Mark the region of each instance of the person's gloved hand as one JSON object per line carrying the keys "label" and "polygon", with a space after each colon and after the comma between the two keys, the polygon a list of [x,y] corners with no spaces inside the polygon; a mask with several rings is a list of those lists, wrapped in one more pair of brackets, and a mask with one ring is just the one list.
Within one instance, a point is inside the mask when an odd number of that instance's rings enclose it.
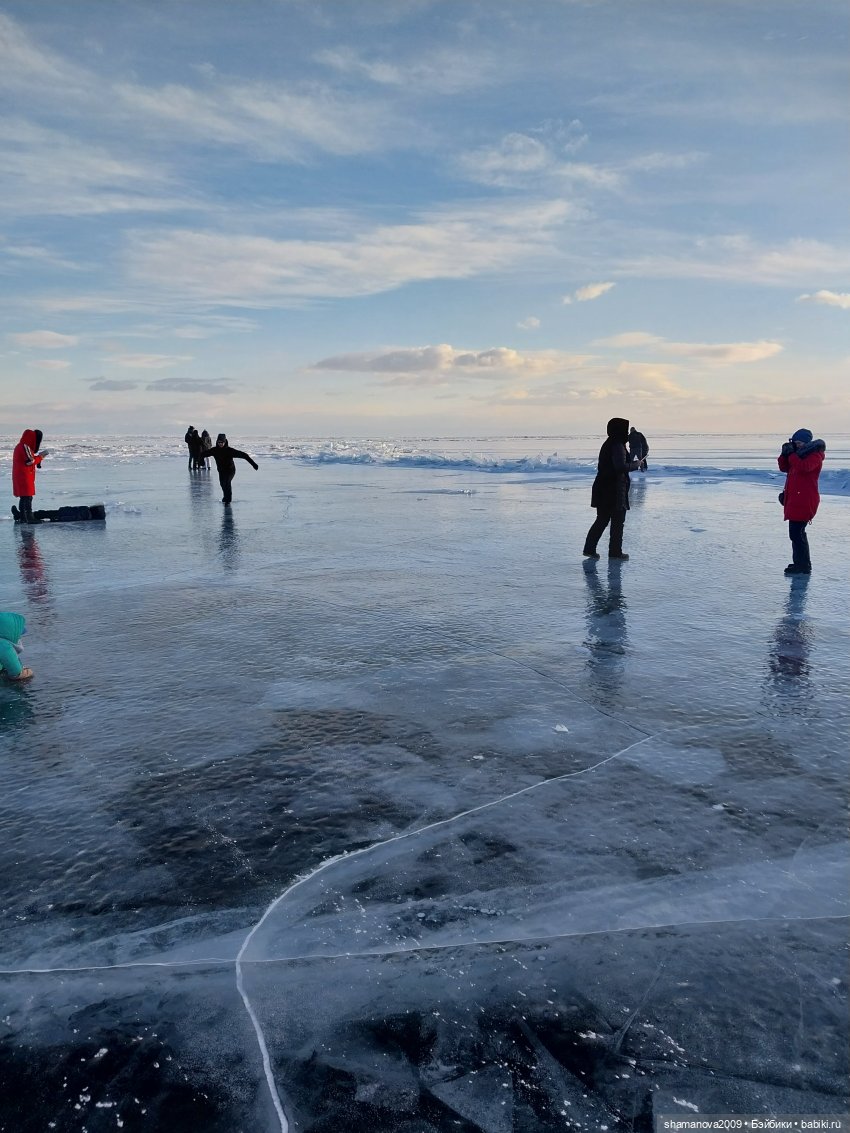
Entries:
{"label": "person's gloved hand", "polygon": [[252,461],[252,463],[254,470],[258,470],[259,467],[258,464]]}
{"label": "person's gloved hand", "polygon": [[785,456],[789,455],[795,451],[795,447],[793,443],[789,440],[782,445],[781,450],[781,455]]}

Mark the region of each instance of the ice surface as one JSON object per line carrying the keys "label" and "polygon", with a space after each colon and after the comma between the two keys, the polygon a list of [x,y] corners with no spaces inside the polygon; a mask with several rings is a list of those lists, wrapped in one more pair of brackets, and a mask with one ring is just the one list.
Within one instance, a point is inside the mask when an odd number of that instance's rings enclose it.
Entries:
{"label": "ice surface", "polygon": [[768,474],[707,481],[691,472],[636,479],[626,533],[629,564],[586,563],[579,554],[591,517],[587,472],[522,473],[420,463],[260,459],[260,472],[238,467],[232,510],[221,506],[215,475],[188,474],[182,455],[148,458],[129,447],[98,460],[58,453],[40,477],[38,503],[106,501],[107,523],[0,529],[8,545],[0,567],[0,607],[26,614],[25,659],[38,674],[29,686],[0,685],[2,972],[0,1130],[133,1130],[526,1133],[573,1128],[648,1131],[657,1112],[841,1112],[847,1108],[846,948],[848,935],[846,496],[826,495],[810,533],[815,569],[809,580],[783,577],[789,542]]}

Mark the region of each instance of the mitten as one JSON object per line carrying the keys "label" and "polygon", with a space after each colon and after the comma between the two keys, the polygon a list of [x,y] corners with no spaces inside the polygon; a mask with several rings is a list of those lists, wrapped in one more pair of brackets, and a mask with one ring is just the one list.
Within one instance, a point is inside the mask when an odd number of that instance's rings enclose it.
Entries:
{"label": "mitten", "polygon": [[781,455],[787,456],[794,452],[795,448],[792,442],[788,441],[783,444],[781,448]]}

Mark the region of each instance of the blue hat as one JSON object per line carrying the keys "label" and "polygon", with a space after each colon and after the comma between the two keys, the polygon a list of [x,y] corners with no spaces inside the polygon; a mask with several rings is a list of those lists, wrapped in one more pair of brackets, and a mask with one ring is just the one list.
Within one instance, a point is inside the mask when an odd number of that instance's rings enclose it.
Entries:
{"label": "blue hat", "polygon": [[810,430],[802,428],[796,431],[791,438],[792,442],[797,442],[807,444],[813,440],[813,434]]}

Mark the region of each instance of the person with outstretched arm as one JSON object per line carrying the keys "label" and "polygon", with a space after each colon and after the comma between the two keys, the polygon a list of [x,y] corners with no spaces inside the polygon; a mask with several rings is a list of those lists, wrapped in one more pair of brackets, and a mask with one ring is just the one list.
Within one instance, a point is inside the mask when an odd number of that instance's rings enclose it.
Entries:
{"label": "person with outstretched arm", "polygon": [[259,465],[247,454],[230,446],[225,433],[218,433],[215,446],[207,451],[206,456],[212,458],[216,463],[219,479],[223,494],[223,502],[226,506],[231,504],[232,496],[232,481],[236,471],[235,464],[235,458],[243,459],[249,462],[256,471]]}
{"label": "person with outstretched arm", "polygon": [[792,546],[792,561],[784,570],[785,575],[810,574],[812,567],[806,527],[813,519],[818,509],[820,499],[818,481],[825,454],[825,441],[815,438],[810,430],[803,428],[797,430],[783,445],[777,459],[779,470],[786,473],[785,488],[779,497],[784,509],[784,519],[788,521],[789,536]]}

